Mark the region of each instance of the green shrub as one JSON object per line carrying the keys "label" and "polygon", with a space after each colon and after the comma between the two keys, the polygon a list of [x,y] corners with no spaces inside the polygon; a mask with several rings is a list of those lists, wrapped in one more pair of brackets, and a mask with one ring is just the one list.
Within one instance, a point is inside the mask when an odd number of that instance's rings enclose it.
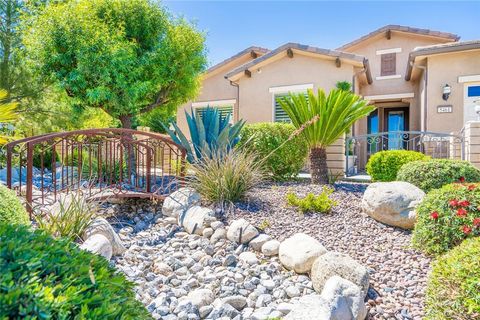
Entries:
{"label": "green shrub", "polygon": [[458,246],[439,258],[433,264],[432,271],[429,278],[426,294],[426,320],[448,320],[452,319],[465,320],[469,320],[480,319],[480,237],[466,240]]}
{"label": "green shrub", "polygon": [[440,189],[435,189],[428,193],[416,209],[417,213],[417,221],[413,233],[412,242],[414,246],[428,254],[440,254],[459,244],[468,237],[477,236],[480,234],[480,185],[476,184],[461,184],[457,183],[444,186]]}
{"label": "green shrub", "polygon": [[205,156],[200,159],[189,168],[194,172],[189,184],[201,194],[202,198],[210,202],[221,204],[228,202],[235,202],[241,200],[249,190],[262,181],[263,176],[255,156],[245,150],[239,149],[230,149],[228,152],[224,151],[216,153],[212,153],[210,158]]}
{"label": "green shrub", "polygon": [[440,188],[444,185],[459,181],[459,179],[466,182],[480,182],[480,170],[473,166],[470,162],[466,161],[443,159],[432,159],[425,161],[416,161],[408,163],[402,166],[398,172],[397,176],[397,180],[409,182],[426,192],[431,190]]}
{"label": "green shrub", "polygon": [[283,180],[296,177],[306,162],[308,148],[302,137],[295,137],[287,142],[296,129],[292,124],[284,123],[259,123],[247,125],[241,130],[241,139],[238,146],[253,152],[258,155],[258,161],[262,161],[265,172],[275,180]]}
{"label": "green shrub", "polygon": [[312,212],[326,213],[330,212],[333,206],[337,205],[337,202],[329,197],[333,193],[333,189],[326,186],[322,188],[322,192],[317,196],[312,193],[308,193],[306,197],[301,198],[292,192],[287,193],[287,201],[288,205],[298,208],[301,213]]}
{"label": "green shrub", "polygon": [[[41,168],[42,166],[42,151],[43,153],[43,167],[49,170],[53,169],[52,168],[53,156],[53,152],[51,148],[46,149],[39,146],[37,146],[34,151],[33,160],[33,166],[37,168]],[[56,151],[55,154],[55,162],[59,161],[59,155]]]}
{"label": "green shrub", "polygon": [[0,184],[0,223],[13,224],[24,224],[26,225],[30,223],[29,216],[24,206],[17,197],[15,192]]}
{"label": "green shrub", "polygon": [[14,226],[2,224],[0,228],[0,265],[2,269],[0,279],[0,319],[151,319],[143,305],[134,298],[133,284],[126,280],[123,274],[109,266],[109,262],[102,257],[79,249],[75,244],[66,239],[56,240],[43,231],[37,230],[33,232],[22,226]]}
{"label": "green shrub", "polygon": [[390,150],[388,151],[381,151],[374,154],[370,158],[367,163],[366,168],[367,172],[371,177],[373,181],[393,181],[396,179],[398,170],[405,164],[414,161],[421,160],[425,160],[429,158],[423,154],[418,152],[413,151],[401,150]]}

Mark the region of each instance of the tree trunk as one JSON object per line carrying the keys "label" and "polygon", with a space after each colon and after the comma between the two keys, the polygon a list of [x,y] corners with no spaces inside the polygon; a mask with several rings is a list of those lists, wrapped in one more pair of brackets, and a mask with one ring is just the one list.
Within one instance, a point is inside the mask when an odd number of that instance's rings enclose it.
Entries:
{"label": "tree trunk", "polygon": [[315,184],[329,184],[328,173],[326,148],[311,148],[309,156],[310,162],[311,182]]}
{"label": "tree trunk", "polygon": [[[125,162],[127,166],[128,183],[135,187],[136,181],[136,162],[137,164],[134,147],[134,144],[130,143],[125,143],[124,146],[125,158]],[[124,115],[119,117],[121,123],[123,128],[128,129],[132,129],[132,117],[128,115]],[[126,135],[129,140],[133,140],[133,135],[129,133]]]}
{"label": "tree trunk", "polygon": [[128,129],[132,129],[132,117],[129,115],[123,115],[119,117],[119,119],[122,125],[122,127]]}

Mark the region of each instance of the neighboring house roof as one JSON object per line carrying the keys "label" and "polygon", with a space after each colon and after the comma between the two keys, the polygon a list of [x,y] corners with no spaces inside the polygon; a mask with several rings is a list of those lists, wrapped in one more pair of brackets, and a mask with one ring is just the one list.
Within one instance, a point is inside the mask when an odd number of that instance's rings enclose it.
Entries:
{"label": "neighboring house roof", "polygon": [[271,50],[264,48],[256,46],[251,46],[247,48],[234,55],[207,69],[206,73],[209,73],[220,68],[225,65],[245,55],[245,54],[249,54],[252,55],[252,59],[255,58],[255,55],[259,55],[267,53]]}
{"label": "neighboring house roof", "polygon": [[311,46],[294,43],[287,43],[269,52],[264,55],[238,67],[231,71],[226,74],[225,78],[230,78],[241,73],[245,73],[247,71],[251,68],[263,62],[265,62],[263,65],[270,59],[288,50],[292,50],[309,53],[317,54],[321,56],[328,56],[362,64],[366,70],[367,79],[370,84],[371,82],[371,78],[370,71],[368,65],[368,60],[363,56],[358,55],[351,53],[344,52],[333,50],[319,48]]}
{"label": "neighboring house roof", "polygon": [[442,38],[453,41],[457,41],[461,38],[455,34],[431,30],[398,25],[387,25],[380,28],[366,35],[361,37],[336,49],[339,50],[345,50],[360,43],[380,34],[392,31],[395,31],[409,33],[420,35]]}
{"label": "neighboring house roof", "polygon": [[471,40],[473,41],[453,42],[420,47],[415,48],[409,55],[407,66],[407,71],[405,76],[405,80],[409,81],[411,77],[412,72],[414,63],[416,58],[422,56],[426,56],[438,54],[452,53],[473,50],[480,50],[480,40]]}

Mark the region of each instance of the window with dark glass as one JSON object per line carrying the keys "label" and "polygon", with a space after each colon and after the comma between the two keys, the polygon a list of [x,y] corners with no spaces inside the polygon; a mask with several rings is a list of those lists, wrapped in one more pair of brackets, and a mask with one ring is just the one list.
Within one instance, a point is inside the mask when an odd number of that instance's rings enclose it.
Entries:
{"label": "window with dark glass", "polygon": [[381,54],[381,76],[385,76],[394,75],[396,74],[396,53],[389,53],[385,54]]}

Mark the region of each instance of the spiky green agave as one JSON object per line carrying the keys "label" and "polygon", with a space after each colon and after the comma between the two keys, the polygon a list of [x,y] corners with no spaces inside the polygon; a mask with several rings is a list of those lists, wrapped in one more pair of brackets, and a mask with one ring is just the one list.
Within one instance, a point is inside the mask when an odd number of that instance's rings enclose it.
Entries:
{"label": "spiky green agave", "polygon": [[196,115],[192,108],[190,114],[185,110],[187,122],[191,137],[191,143],[175,122],[171,122],[174,128],[174,131],[164,125],[165,129],[175,143],[179,144],[186,148],[187,152],[187,161],[193,163],[206,156],[211,158],[213,153],[223,151],[228,152],[239,140],[239,134],[245,123],[242,119],[233,125],[230,124],[231,113],[222,119],[218,108],[208,107],[202,112],[202,116]]}

